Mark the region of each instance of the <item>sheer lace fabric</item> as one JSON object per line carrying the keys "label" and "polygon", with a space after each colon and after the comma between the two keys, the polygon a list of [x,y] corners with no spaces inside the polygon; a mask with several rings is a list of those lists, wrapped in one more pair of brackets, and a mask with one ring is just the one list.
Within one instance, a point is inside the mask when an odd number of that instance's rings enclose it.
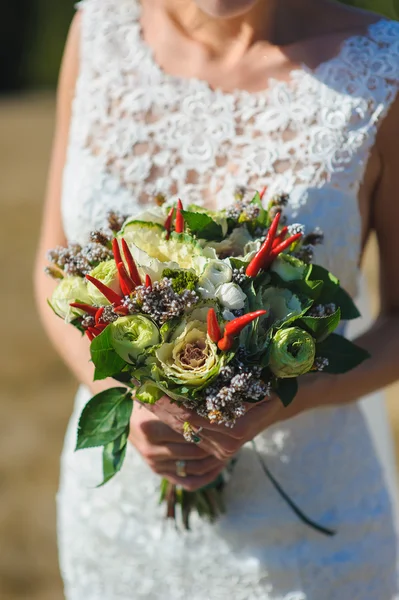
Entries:
{"label": "sheer lace fabric", "polygon": [[[83,0],[81,70],[77,86],[62,199],[64,226],[69,240],[84,241],[91,229],[102,226],[108,209],[131,214],[160,194],[217,207],[228,205],[237,186],[255,189],[267,184],[269,196],[278,191],[290,192],[289,219],[323,229],[326,242],[318,248],[315,259],[335,272],[349,292],[355,295],[361,231],[357,195],[379,123],[387,112],[399,88],[399,24],[383,20],[372,26],[366,36],[349,38],[336,57],[312,71],[304,67],[293,72],[288,82],[270,80],[267,90],[253,94],[240,90],[230,93],[212,90],[206,82],[167,75],[156,63],[141,34],[139,3],[135,0]],[[100,479],[101,453],[96,450],[73,454],[76,417],[89,395],[81,389],[64,448],[59,506],[60,553],[68,600],[125,600],[132,598],[252,599],[289,600],[358,600],[392,599],[396,592],[395,570],[396,546],[389,499],[379,463],[361,413],[356,406],[317,410],[272,428],[257,438],[257,446],[279,480],[312,516],[339,531],[335,538],[325,539],[302,526],[268,484],[250,447],[243,450],[226,494],[228,514],[212,527],[196,519],[189,535],[164,524],[157,502],[157,480],[132,448],[121,475],[102,489],[92,489]]]}

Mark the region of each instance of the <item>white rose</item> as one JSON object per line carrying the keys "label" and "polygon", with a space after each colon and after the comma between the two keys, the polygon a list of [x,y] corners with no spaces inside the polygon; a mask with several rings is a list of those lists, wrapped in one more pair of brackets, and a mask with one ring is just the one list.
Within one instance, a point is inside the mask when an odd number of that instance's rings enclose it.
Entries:
{"label": "white rose", "polygon": [[200,278],[200,285],[203,278],[207,279],[215,286],[219,286],[225,283],[231,282],[233,272],[231,267],[228,261],[220,260],[211,260],[207,262]]}
{"label": "white rose", "polygon": [[246,297],[245,293],[242,290],[237,284],[233,283],[225,283],[217,288],[216,293],[216,297],[221,303],[225,308],[232,310],[238,310],[244,308]]}

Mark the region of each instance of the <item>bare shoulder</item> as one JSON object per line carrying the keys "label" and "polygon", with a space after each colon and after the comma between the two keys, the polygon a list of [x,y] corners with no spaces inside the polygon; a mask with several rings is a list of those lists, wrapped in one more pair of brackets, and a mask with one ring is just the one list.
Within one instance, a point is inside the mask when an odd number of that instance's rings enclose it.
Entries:
{"label": "bare shoulder", "polygon": [[381,16],[371,12],[353,8],[337,3],[321,2],[315,5],[312,16],[304,30],[301,42],[298,47],[302,62],[313,68],[326,61],[338,55],[344,42],[352,37],[368,35],[373,25],[384,20]]}

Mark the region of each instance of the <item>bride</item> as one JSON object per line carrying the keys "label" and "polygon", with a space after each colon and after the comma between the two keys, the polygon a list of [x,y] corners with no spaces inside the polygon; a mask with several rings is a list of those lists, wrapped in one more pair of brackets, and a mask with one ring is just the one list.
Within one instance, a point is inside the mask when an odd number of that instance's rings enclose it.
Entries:
{"label": "bride", "polygon": [[[399,235],[397,143],[399,130],[399,24],[324,0],[82,0],[71,29],[60,79],[57,124],[36,277],[37,296],[48,334],[81,383],[65,444],[58,502],[60,559],[67,600],[189,599],[194,600],[392,600],[399,592],[396,576],[397,548],[393,509],[381,459],[373,443],[374,417],[367,422],[358,400],[393,382],[398,377],[399,333]],[[108,210],[130,215],[161,195],[220,208],[230,202],[237,185],[253,190],[266,186],[268,197],[279,191],[290,193],[288,220],[323,229],[324,239],[314,259],[334,272],[351,295],[357,295],[358,267],[367,238],[373,229],[378,237],[381,265],[381,310],[378,318],[357,340],[373,357],[354,371],[340,376],[323,375],[303,384],[293,405],[285,410],[276,399],[253,407],[234,429],[204,426],[198,445],[186,443],[181,434],[185,413],[164,401],[152,412],[137,406],[132,415],[129,453],[121,473],[102,488],[94,488],[101,481],[101,449],[74,453],[77,418],[86,401],[105,384],[93,383],[87,341],[50,314],[46,304],[53,284],[42,275],[46,249],[68,241],[86,242],[91,231],[105,226]],[[164,518],[156,499],[160,475],[193,491],[211,482],[235,453],[239,457],[225,493],[228,513],[212,525],[194,518],[190,532],[179,531]],[[324,536],[299,522],[265,477],[249,440],[254,438],[259,452],[281,484],[308,514],[337,533],[333,538]]]}

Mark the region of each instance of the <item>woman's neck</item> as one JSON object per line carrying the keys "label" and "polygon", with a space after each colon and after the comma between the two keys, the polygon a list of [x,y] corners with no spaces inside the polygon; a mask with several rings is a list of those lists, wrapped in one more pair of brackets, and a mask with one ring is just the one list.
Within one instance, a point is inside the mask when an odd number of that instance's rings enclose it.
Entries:
{"label": "woman's neck", "polygon": [[306,37],[308,31],[314,28],[315,20],[324,6],[331,3],[327,0],[259,0],[243,15],[229,19],[213,17],[203,12],[197,5],[194,0],[155,0],[184,35],[203,46],[215,58],[230,57],[233,62],[239,55],[245,53],[251,45],[257,41],[262,40],[271,44],[281,46],[297,42],[302,37]]}

